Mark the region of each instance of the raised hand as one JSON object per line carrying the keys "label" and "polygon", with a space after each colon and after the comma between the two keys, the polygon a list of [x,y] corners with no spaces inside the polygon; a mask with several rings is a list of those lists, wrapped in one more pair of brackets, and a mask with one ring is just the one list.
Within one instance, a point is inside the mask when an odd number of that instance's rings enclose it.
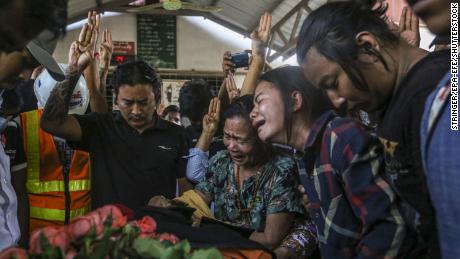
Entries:
{"label": "raised hand", "polygon": [[225,84],[229,99],[230,103],[234,102],[232,101],[234,100],[240,96],[240,91],[236,86],[235,80],[234,79],[233,74],[228,74],[228,75],[225,79]]}
{"label": "raised hand", "polygon": [[253,31],[250,36],[252,40],[252,54],[253,56],[257,56],[265,58],[265,53],[268,42],[270,38],[271,30],[271,21],[272,19],[271,14],[266,12],[261,16],[257,30]]}
{"label": "raised hand", "polygon": [[79,36],[78,41],[72,42],[69,52],[68,63],[69,67],[77,70],[81,73],[83,71],[92,59],[91,49],[94,45],[95,37],[93,36],[94,32],[92,25],[85,24],[82,29]]}
{"label": "raised hand", "polygon": [[164,111],[166,107],[163,103],[160,103],[157,109],[157,115],[161,117],[162,117]]}
{"label": "raised hand", "polygon": [[231,60],[231,53],[230,51],[226,51],[223,56],[222,67],[224,74],[225,78],[229,73],[234,73],[235,71],[235,66],[233,62]]}
{"label": "raised hand", "polygon": [[88,17],[87,24],[92,26],[94,33],[93,37],[95,37],[94,43],[91,55],[92,54],[93,54],[93,56],[96,51],[96,47],[98,40],[100,24],[100,14],[96,14],[98,13],[95,11],[89,11],[88,13]]}
{"label": "raised hand", "polygon": [[210,102],[208,113],[204,116],[203,121],[203,133],[207,134],[209,136],[214,136],[218,128],[220,117],[220,100],[217,98],[213,98]]}
{"label": "raised hand", "polygon": [[102,41],[99,48],[100,56],[100,63],[99,65],[100,69],[107,69],[110,65],[110,63],[113,51],[113,47],[112,34],[110,30],[106,29],[105,29],[102,34]]}
{"label": "raised hand", "polygon": [[400,20],[399,25],[399,32],[400,38],[406,41],[410,45],[415,47],[419,47],[420,43],[419,19],[411,9],[407,7],[404,7],[402,11]]}

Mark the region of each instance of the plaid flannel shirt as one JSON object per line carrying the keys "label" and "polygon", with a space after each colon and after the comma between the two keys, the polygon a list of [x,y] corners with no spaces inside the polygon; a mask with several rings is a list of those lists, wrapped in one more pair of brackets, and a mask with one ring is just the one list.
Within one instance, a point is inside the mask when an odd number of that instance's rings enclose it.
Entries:
{"label": "plaid flannel shirt", "polygon": [[300,178],[310,202],[310,213],[317,226],[320,250],[323,258],[393,258],[402,256],[406,251],[406,233],[407,229],[396,203],[398,199],[384,177],[384,166],[381,145],[376,137],[368,133],[364,126],[352,119],[336,117],[333,112],[327,112],[315,121],[310,131],[303,159],[298,159]]}

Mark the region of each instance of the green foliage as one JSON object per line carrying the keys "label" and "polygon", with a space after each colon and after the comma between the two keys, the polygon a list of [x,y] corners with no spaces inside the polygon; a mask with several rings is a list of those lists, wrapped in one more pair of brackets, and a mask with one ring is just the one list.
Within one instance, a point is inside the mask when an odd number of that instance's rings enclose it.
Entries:
{"label": "green foliage", "polygon": [[[178,239],[173,235],[165,233],[158,237],[155,233],[142,233],[136,222],[129,223],[121,228],[116,228],[112,227],[113,219],[111,215],[98,227],[93,225],[85,236],[70,241],[70,245],[64,252],[59,248],[52,245],[44,233],[40,233],[39,242],[42,253],[39,255],[29,255],[29,258],[36,259],[64,259],[69,251],[74,251],[76,259],[124,258],[137,259],[216,259],[223,258],[217,249],[206,249],[193,251],[190,244],[186,239],[174,244]],[[66,231],[66,228],[62,228],[58,231]],[[98,231],[102,227],[102,231],[98,235]]]}
{"label": "green foliage", "polygon": [[146,238],[137,238],[133,243],[132,247],[137,253],[141,258],[161,258],[161,257],[166,251],[166,246],[161,242],[159,240]]}
{"label": "green foliage", "polygon": [[39,234],[39,239],[41,250],[42,248],[42,254],[37,258],[46,259],[63,259],[65,258],[61,250],[57,247],[52,246],[43,232]]}
{"label": "green foliage", "polygon": [[170,242],[160,242],[159,240],[146,238],[138,238],[133,242],[133,246],[132,246],[139,256],[144,259],[150,259],[154,258],[159,259],[218,259],[223,258],[219,251],[215,248],[209,249],[205,249],[197,250],[191,253],[191,248],[190,244],[186,239],[177,244],[169,247],[166,245]]}

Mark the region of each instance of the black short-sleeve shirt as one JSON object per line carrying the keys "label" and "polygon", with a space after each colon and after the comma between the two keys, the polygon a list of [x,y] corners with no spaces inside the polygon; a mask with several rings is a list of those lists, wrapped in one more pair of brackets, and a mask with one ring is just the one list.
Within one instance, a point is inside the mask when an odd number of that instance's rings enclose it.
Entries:
{"label": "black short-sleeve shirt", "polygon": [[385,157],[386,171],[392,180],[400,196],[421,214],[421,223],[420,230],[430,236],[435,236],[432,228],[435,224],[434,219],[434,212],[430,201],[424,173],[421,161],[420,142],[420,124],[427,97],[435,88],[439,82],[449,69],[449,63],[450,51],[440,51],[430,53],[414,65],[400,84],[399,88],[391,100],[385,112],[383,120],[378,127],[377,133],[385,149]]}
{"label": "black short-sleeve shirt", "polygon": [[163,195],[168,198],[176,197],[176,179],[185,177],[187,147],[184,129],[172,123],[156,117],[155,126],[140,134],[125,121],[119,112],[112,114],[91,113],[86,115],[75,115],[82,130],[82,140],[78,142],[68,142],[72,148],[89,151],[91,160],[91,196],[93,209],[110,203],[120,203],[134,209],[147,205],[150,198],[156,195]]}

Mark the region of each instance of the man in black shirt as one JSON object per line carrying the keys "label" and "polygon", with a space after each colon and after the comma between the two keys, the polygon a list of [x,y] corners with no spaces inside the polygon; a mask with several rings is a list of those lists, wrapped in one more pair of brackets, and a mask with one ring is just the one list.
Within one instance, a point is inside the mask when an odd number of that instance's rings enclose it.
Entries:
{"label": "man in black shirt", "polygon": [[119,66],[114,72],[112,85],[114,89],[116,103],[121,111],[113,114],[92,113],[80,116],[68,115],[69,101],[79,75],[88,62],[86,52],[81,52],[89,43],[84,41],[74,42],[69,55],[69,66],[65,80],[53,90],[47,102],[41,121],[42,128],[52,134],[63,138],[69,141],[72,147],[90,152],[92,171],[92,184],[91,193],[93,209],[109,203],[121,203],[133,209],[147,204],[148,200],[155,195],[163,195],[172,199],[176,193],[176,179],[185,177],[186,160],[183,158],[188,150],[183,129],[179,126],[161,119],[156,113],[156,104],[160,99],[160,89],[161,81],[156,71],[143,62],[130,62]]}
{"label": "man in black shirt", "polygon": [[[427,97],[435,88],[437,84],[449,69],[449,51],[437,51],[429,54],[415,64],[407,73],[389,102],[382,120],[379,124],[377,131],[379,138],[384,146],[386,171],[391,178],[400,196],[416,210],[419,215],[406,215],[417,227],[425,241],[427,246],[433,246],[436,238],[435,216],[426,184],[424,171],[421,163],[420,140],[420,129],[421,119]],[[438,248],[430,248],[430,258],[436,258],[439,253]]]}

